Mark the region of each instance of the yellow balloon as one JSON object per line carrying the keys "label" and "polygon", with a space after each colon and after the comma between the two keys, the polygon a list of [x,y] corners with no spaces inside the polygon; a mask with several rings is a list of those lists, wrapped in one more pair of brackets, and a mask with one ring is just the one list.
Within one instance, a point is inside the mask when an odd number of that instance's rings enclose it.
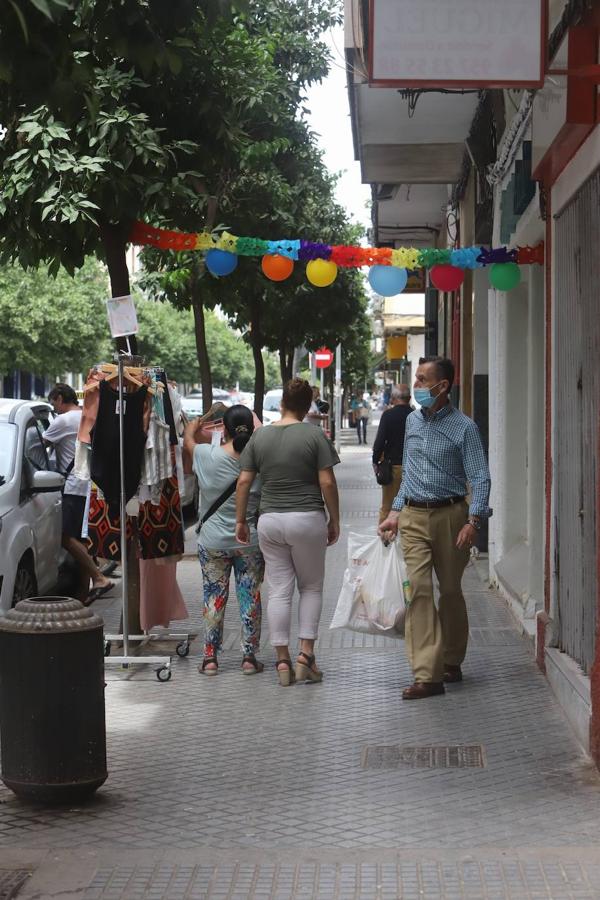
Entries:
{"label": "yellow balloon", "polygon": [[332,284],[336,280],[338,268],[335,262],[322,259],[316,259],[308,262],[306,268],[306,276],[310,283],[317,287],[326,287]]}

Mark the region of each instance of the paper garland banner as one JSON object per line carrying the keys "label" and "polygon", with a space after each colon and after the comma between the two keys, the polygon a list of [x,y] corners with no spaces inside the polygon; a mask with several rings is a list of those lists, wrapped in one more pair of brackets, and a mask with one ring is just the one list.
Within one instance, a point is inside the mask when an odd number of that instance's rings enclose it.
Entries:
{"label": "paper garland banner", "polygon": [[[130,243],[175,251],[203,250],[207,267],[214,276],[221,277],[230,274],[236,268],[238,256],[262,256],[262,271],[273,281],[283,281],[292,274],[295,260],[306,263],[306,277],[316,287],[326,287],[334,282],[339,268],[369,267],[372,286],[381,282],[385,290],[400,293],[406,284],[406,270],[430,269],[432,283],[440,290],[451,291],[459,289],[464,279],[464,271],[490,266],[490,282],[497,290],[510,290],[520,282],[519,265],[544,264],[544,242],[534,247],[520,247],[510,250],[506,247],[490,248],[479,246],[460,248],[377,248],[354,245],[331,245],[299,239],[265,240],[253,237],[238,237],[225,231],[219,234],[207,232],[187,233],[155,228],[137,220],[132,228]],[[396,277],[378,271],[385,266],[405,271]]]}

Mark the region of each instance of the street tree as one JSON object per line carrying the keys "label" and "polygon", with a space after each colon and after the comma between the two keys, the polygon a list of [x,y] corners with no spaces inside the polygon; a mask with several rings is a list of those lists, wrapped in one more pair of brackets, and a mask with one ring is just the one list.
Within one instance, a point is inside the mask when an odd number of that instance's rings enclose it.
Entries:
{"label": "street tree", "polygon": [[[48,261],[53,275],[61,265],[71,272],[91,253],[107,260],[113,296],[130,292],[125,251],[133,220],[140,218],[184,228],[202,219],[211,227],[222,196],[229,194],[232,179],[252,162],[254,174],[287,144],[274,126],[278,119],[294,119],[304,87],[326,72],[327,50],[317,36],[335,17],[336,0],[264,0],[237,4],[235,16],[226,0],[181,0],[177,5],[161,0],[86,0],[76,3],[35,0],[24,17],[24,0],[16,0],[0,13],[0,47],[6,91],[0,97],[0,118],[8,130],[2,149],[0,229],[2,260],[17,260],[26,268]],[[27,70],[27,80],[16,76]]]}
{"label": "street tree", "polygon": [[[159,359],[169,376],[184,384],[194,384],[198,382],[199,373],[193,324],[193,313],[191,309],[178,309],[169,303],[135,297],[140,328],[139,350],[150,361]],[[251,350],[222,318],[208,309],[205,316],[206,339],[215,385],[232,390],[238,383],[240,390],[251,391],[253,387],[254,369]],[[274,359],[270,359],[267,353],[266,368],[269,375],[269,387],[278,384],[278,372]]]}
{"label": "street tree", "polygon": [[[203,160],[203,180],[214,205],[204,221],[213,226],[217,220],[236,233],[274,239],[295,233],[300,224],[297,218],[302,181],[308,162],[315,169],[316,149],[303,115],[304,89],[325,75],[328,67],[328,51],[321,32],[338,20],[336,0],[309,0],[301,5],[292,0],[250,0],[244,14],[235,18],[232,28],[224,28],[220,41],[223,58],[219,67],[221,87],[236,97],[226,111],[235,140],[228,139],[219,151],[216,147],[209,160]],[[152,252],[144,253],[144,266],[161,274],[164,293],[181,306],[192,305],[205,404],[210,403],[210,369],[205,346],[203,310],[218,303],[240,322],[252,347],[256,367],[255,402],[262,403],[264,383],[261,318],[265,290],[269,296],[271,287],[255,274],[256,261],[244,260],[239,264],[245,278],[242,294],[235,290],[236,279],[213,280],[195,254],[162,255]],[[197,69],[184,72],[188,79],[187,96],[204,92]],[[190,208],[188,218],[190,229],[199,230],[199,215]],[[244,312],[237,308],[240,296],[244,302]],[[239,72],[245,72],[241,94]]]}
{"label": "street tree", "polygon": [[113,296],[129,293],[126,248],[133,220],[201,206],[204,195],[200,173],[194,168],[207,149],[203,138],[214,106],[188,102],[188,120],[184,125],[181,106],[171,102],[179,94],[178,79],[183,69],[203,66],[207,82],[214,78],[205,40],[222,21],[218,14],[229,4],[197,0],[182,0],[174,5],[163,0],[84,0],[74,3],[32,1],[33,8],[24,12],[23,0],[3,5],[0,15],[0,46],[4,87],[0,95],[0,121],[7,130],[0,148],[2,163],[0,170],[0,261],[18,261],[25,269],[48,263],[52,275],[62,266],[71,274],[91,254],[106,260]]}
{"label": "street tree", "polygon": [[0,343],[0,373],[5,374],[17,367],[48,376],[73,372],[85,371],[91,359],[102,358],[108,351],[105,302],[108,292],[108,280],[105,268],[90,258],[73,278],[63,271],[53,281],[41,270],[25,271],[15,264],[0,266],[0,320],[2,324],[2,339]]}

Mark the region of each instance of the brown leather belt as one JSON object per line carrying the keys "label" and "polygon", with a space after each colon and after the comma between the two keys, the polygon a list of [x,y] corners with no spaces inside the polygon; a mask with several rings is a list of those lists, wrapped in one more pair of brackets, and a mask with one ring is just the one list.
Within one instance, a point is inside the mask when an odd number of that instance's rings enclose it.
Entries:
{"label": "brown leather belt", "polygon": [[412,507],[426,509],[434,509],[454,505],[465,500],[465,496],[454,496],[438,500],[424,501],[413,500],[409,498],[405,500],[405,505]]}

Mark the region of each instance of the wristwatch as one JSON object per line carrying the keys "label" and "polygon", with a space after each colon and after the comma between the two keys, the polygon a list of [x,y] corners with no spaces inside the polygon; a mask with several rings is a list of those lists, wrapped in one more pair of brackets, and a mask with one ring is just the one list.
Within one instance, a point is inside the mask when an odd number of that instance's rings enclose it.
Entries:
{"label": "wristwatch", "polygon": [[481,523],[479,518],[474,516],[470,516],[468,519],[468,524],[470,525],[478,531],[482,530],[481,529]]}

